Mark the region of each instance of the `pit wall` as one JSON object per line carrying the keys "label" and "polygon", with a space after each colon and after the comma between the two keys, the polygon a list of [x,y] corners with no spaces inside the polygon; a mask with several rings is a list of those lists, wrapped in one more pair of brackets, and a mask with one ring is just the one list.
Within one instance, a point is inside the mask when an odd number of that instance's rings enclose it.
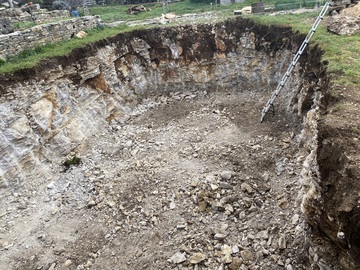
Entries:
{"label": "pit wall", "polygon": [[[26,174],[35,168],[39,168],[39,173],[46,173],[46,161],[59,163],[61,159],[72,151],[80,149],[86,139],[112,121],[122,122],[128,118],[133,108],[144,98],[153,94],[175,91],[190,91],[228,89],[263,91],[267,97],[270,93],[268,89],[274,89],[281,75],[287,68],[289,60],[296,51],[303,37],[297,34],[289,35],[290,29],[259,26],[250,21],[238,19],[237,20],[215,25],[187,26],[139,31],[119,35],[111,39],[104,40],[75,51],[68,57],[53,59],[43,62],[34,69],[21,71],[11,75],[0,75],[1,84],[0,121],[1,136],[0,145],[0,181],[4,187],[26,178]],[[298,94],[304,86],[298,70],[288,84],[288,92],[283,92],[289,111],[300,114],[309,109],[299,105],[307,96]],[[306,73],[307,66],[303,65],[301,73]]]}
{"label": "pit wall", "polygon": [[76,33],[82,30],[88,30],[98,26],[102,22],[98,16],[85,16],[87,17],[76,18],[47,24],[39,25],[33,27],[22,31],[18,31],[8,34],[0,35],[0,59],[5,60],[7,56],[15,55],[27,49],[30,49],[47,44],[72,39]]}
{"label": "pit wall", "polygon": [[[82,149],[86,148],[86,138],[94,135],[101,136],[101,131],[111,123],[121,127],[133,115],[142,100],[160,93],[191,91],[221,91],[221,89],[233,89],[239,91],[259,91],[269,98],[305,36],[291,32],[290,28],[280,28],[257,25],[251,21],[238,18],[218,24],[191,25],[135,31],[118,35],[73,51],[70,56],[46,60],[33,69],[23,70],[11,75],[0,75],[0,179],[0,185],[3,189],[20,187],[26,183],[26,175],[31,172],[46,183],[47,175],[51,173],[51,164],[61,164],[66,156],[75,151],[81,155]],[[321,53],[318,48],[312,47],[311,51],[305,50],[279,100],[287,109],[289,121],[302,122],[304,117],[306,123],[301,138],[301,145],[306,158],[302,175],[303,188],[299,197],[305,216],[314,227],[318,227],[316,202],[321,197],[321,193],[317,150],[318,146],[318,119],[323,102],[326,83],[320,70],[324,70],[320,61]],[[313,269],[320,267],[319,252],[309,249]]]}
{"label": "pit wall", "polygon": [[[360,223],[359,190],[358,192],[359,167],[350,160],[343,148],[342,144],[351,142],[351,131],[340,130],[332,124],[328,125],[326,121],[326,110],[327,104],[333,97],[326,93],[318,91],[314,94],[314,107],[306,113],[303,123],[304,127],[301,134],[301,149],[306,156],[300,176],[302,188],[298,196],[301,203],[301,209],[311,229],[308,240],[309,244],[308,254],[310,259],[311,269],[354,270],[360,269],[360,239],[359,235]],[[344,141],[339,143],[336,137],[341,133]]]}

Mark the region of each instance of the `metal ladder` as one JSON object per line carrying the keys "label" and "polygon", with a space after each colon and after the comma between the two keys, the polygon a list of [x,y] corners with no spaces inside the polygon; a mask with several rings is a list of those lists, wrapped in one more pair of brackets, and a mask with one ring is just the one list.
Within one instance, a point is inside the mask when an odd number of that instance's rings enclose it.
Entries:
{"label": "metal ladder", "polygon": [[299,59],[301,55],[305,49],[311,38],[315,32],[323,18],[326,14],[328,10],[330,3],[326,2],[312,27],[306,37],[295,56],[288,68],[286,72],[283,76],[276,89],[273,93],[271,97],[268,101],[261,114],[261,118],[260,122],[263,122],[265,116],[270,108],[273,104],[274,101],[289,78],[292,71]]}

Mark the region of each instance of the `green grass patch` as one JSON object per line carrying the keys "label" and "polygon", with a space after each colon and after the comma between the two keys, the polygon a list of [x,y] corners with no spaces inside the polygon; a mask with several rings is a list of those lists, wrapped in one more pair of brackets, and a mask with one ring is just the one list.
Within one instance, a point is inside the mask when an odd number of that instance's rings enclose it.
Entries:
{"label": "green grass patch", "polygon": [[38,25],[36,22],[30,21],[32,22],[19,22],[12,24],[12,26],[14,30],[18,30],[27,29],[32,27]]}
{"label": "green grass patch", "polygon": [[[323,60],[327,60],[329,62],[327,71],[332,74],[332,80],[337,83],[354,86],[360,86],[360,59],[358,49],[360,46],[360,35],[344,36],[333,34],[328,32],[325,24],[321,24],[314,34],[311,43],[318,43],[324,51]],[[257,16],[251,15],[250,17],[256,21],[263,24],[272,25],[291,26],[296,31],[307,34],[318,16],[318,12],[314,13],[308,13],[289,15],[263,16]]]}
{"label": "green grass patch", "polygon": [[275,3],[275,9],[276,11],[285,10],[297,9],[304,8],[313,8],[320,4],[320,1],[308,0],[277,0]]}
{"label": "green grass patch", "polygon": [[[131,7],[136,6],[136,4],[130,5],[124,5],[100,7],[89,7],[90,14],[95,15],[100,15],[103,21],[107,22],[120,21],[118,20],[127,21],[141,20],[159,17],[164,13],[174,12],[178,15],[182,15],[190,13],[196,13],[214,11],[218,11],[223,13],[227,16],[232,16],[234,10],[243,8],[244,6],[248,6],[254,3],[259,2],[259,0],[248,0],[243,3],[237,3],[230,5],[223,5],[217,4],[217,0],[205,0],[208,2],[201,0],[201,2],[194,2],[190,0],[184,0],[186,1],[175,2],[171,2],[165,7],[160,3],[141,4],[150,9],[150,11],[146,12],[141,12],[137,14],[127,14],[126,11]],[[262,2],[264,2],[266,6],[270,5],[274,5],[276,0],[267,0]]]}
{"label": "green grass patch", "polygon": [[22,52],[17,55],[9,57],[6,62],[0,62],[0,73],[9,73],[13,72],[17,70],[29,68],[36,66],[40,61],[44,59],[49,58],[60,56],[65,56],[70,54],[72,50],[83,47],[87,44],[109,37],[114,36],[121,32],[131,31],[134,28],[128,27],[125,25],[121,25],[114,28],[106,28],[100,29],[96,28],[86,32],[89,34],[84,38],[80,39],[78,38],[74,38],[70,40],[63,41],[56,43],[36,47],[33,49],[26,50]]}

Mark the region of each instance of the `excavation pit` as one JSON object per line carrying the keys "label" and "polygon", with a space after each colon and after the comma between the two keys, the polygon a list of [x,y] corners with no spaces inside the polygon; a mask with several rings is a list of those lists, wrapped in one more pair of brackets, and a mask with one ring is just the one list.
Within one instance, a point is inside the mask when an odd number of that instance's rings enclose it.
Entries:
{"label": "excavation pit", "polygon": [[[299,269],[310,264],[304,239],[308,228],[300,208],[303,190],[300,174],[309,150],[311,131],[303,131],[303,116],[318,105],[323,84],[319,61],[320,53],[316,47],[305,53],[287,87],[277,101],[274,114],[267,115],[264,123],[260,123],[260,113],[304,37],[298,34],[289,35],[291,29],[261,26],[239,18],[221,24],[193,25],[130,32],[76,51],[70,57],[50,60],[46,69],[42,66],[36,68],[37,78],[27,78],[28,72],[13,75],[27,80],[21,83],[7,81],[7,88],[2,88],[4,103],[14,105],[2,107],[2,115],[10,125],[3,146],[7,163],[2,163],[2,202],[4,229],[2,240],[4,252],[0,265],[9,269],[115,269],[222,269]],[[81,159],[81,163],[64,170],[62,165],[66,159],[75,155]],[[12,104],[14,95],[18,103]]]}

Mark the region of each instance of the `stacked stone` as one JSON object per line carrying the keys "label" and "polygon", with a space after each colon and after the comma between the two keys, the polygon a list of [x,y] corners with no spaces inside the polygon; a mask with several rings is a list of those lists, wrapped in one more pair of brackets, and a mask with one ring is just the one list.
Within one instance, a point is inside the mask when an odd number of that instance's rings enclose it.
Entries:
{"label": "stacked stone", "polygon": [[92,29],[98,25],[99,21],[99,16],[85,16],[87,17],[76,18],[53,23],[35,26],[29,29],[22,31],[18,31],[4,35],[0,35],[0,59],[6,60],[6,57],[17,54],[25,50],[51,43],[70,39],[78,32],[82,30]]}
{"label": "stacked stone", "polygon": [[52,20],[59,18],[66,18],[70,17],[70,15],[69,11],[65,10],[55,10],[51,11],[45,10],[38,8],[33,9],[31,12],[24,11],[19,8],[15,8],[13,9],[7,9],[0,11],[0,16],[1,18],[5,18],[10,20],[12,24],[20,22],[26,22],[35,21],[38,23],[43,23],[47,21]]}

